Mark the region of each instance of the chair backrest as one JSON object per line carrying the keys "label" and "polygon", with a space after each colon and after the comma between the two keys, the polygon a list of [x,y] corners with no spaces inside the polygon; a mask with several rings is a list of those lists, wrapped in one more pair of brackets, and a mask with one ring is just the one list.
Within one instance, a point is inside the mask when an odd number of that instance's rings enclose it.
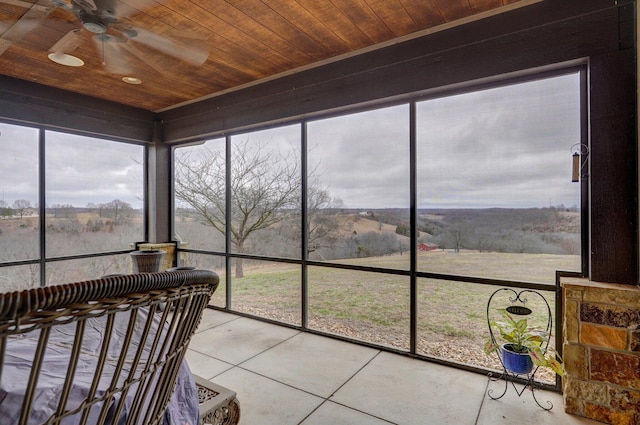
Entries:
{"label": "chair backrest", "polygon": [[59,424],[161,424],[179,375],[188,344],[200,321],[202,313],[218,284],[218,276],[213,272],[201,270],[182,271],[114,276],[101,279],[0,294],[0,416],[0,423],[30,424],[34,423]]}

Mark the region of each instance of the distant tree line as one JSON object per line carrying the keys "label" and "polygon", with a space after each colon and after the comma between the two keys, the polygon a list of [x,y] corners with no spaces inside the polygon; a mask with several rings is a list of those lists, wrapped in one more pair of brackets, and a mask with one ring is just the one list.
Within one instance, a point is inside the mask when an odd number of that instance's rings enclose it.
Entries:
{"label": "distant tree line", "polygon": [[30,201],[23,199],[18,199],[10,206],[5,200],[0,200],[0,217],[11,217],[18,216],[21,218],[32,214]]}
{"label": "distant tree line", "polygon": [[97,213],[99,218],[108,218],[113,219],[116,224],[122,224],[128,221],[133,216],[135,212],[133,208],[129,203],[116,199],[107,203],[97,204],[91,203],[87,204],[87,209],[92,213]]}
{"label": "distant tree line", "polygon": [[[57,204],[51,205],[47,210],[56,220],[48,224],[47,229],[51,231],[63,233],[96,232],[113,232],[115,226],[126,224],[130,222],[132,217],[135,215],[135,211],[129,203],[116,199],[106,203],[97,204],[91,203],[87,204],[86,208],[77,208],[72,205],[66,204]],[[78,218],[78,214],[81,210],[91,214],[85,224],[82,224]]]}
{"label": "distant tree line", "polygon": [[[199,240],[196,245],[211,246],[213,236],[197,226],[205,226],[215,230],[217,249],[224,249],[224,238],[228,230],[233,253],[297,258],[301,255],[301,241],[306,240],[307,258],[323,260],[378,256],[405,252],[408,248],[411,227],[409,209],[376,209],[364,211],[344,208],[340,200],[332,198],[327,190],[319,184],[318,171],[313,168],[307,171],[306,203],[307,235],[302,236],[300,160],[294,152],[270,151],[266,144],[245,142],[234,143],[231,152],[231,171],[227,176],[227,156],[224,149],[185,150],[176,156],[175,193],[179,207],[176,214],[186,237]],[[558,207],[515,209],[469,209],[419,210],[416,231],[418,243],[426,243],[457,252],[464,250],[529,253],[578,254],[580,249],[580,228],[577,208]],[[347,217],[377,222],[377,231],[358,232],[346,230]],[[241,256],[235,259],[235,277],[243,277],[243,260]],[[384,225],[390,226],[396,231],[383,231]],[[232,202],[228,211],[227,198]]]}
{"label": "distant tree line", "polygon": [[421,229],[429,235],[426,240],[444,249],[449,249],[459,252],[462,248],[484,252],[540,253],[561,254],[578,254],[580,250],[580,225],[579,218],[575,211],[562,207],[515,209],[448,210],[433,211],[431,217],[436,216],[440,219],[424,219]]}
{"label": "distant tree line", "polygon": [[[93,203],[88,203],[86,209],[90,213],[97,214],[99,218],[108,218],[113,219],[116,224],[121,224],[129,220],[136,212],[129,203],[116,199],[109,202],[97,204]],[[30,201],[23,199],[16,199],[12,205],[3,200],[0,200],[0,217],[13,217],[17,216],[22,218],[33,214],[33,209],[38,207],[33,207]],[[78,211],[83,210],[70,204],[54,204],[46,208],[47,212],[52,213],[54,218],[63,219],[70,219],[77,218]]]}
{"label": "distant tree line", "polygon": [[[121,225],[128,223],[135,214],[135,211],[129,203],[116,199],[109,202],[97,204],[89,203],[86,208],[82,208],[76,207],[70,204],[54,204],[46,208],[47,213],[52,215],[55,221],[50,221],[47,226],[47,230],[59,233],[77,233],[85,231],[93,232],[106,231],[113,232],[113,226]],[[0,217],[7,218],[19,217],[21,219],[26,216],[32,215],[36,207],[32,207],[30,201],[23,199],[17,199],[11,206],[5,201],[0,201]],[[98,217],[90,217],[84,225],[78,219],[78,213],[82,211],[86,211]]]}

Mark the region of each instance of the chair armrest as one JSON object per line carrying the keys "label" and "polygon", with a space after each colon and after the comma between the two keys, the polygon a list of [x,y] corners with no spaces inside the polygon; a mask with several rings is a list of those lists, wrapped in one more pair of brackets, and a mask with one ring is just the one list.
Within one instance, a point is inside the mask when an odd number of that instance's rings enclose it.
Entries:
{"label": "chair armrest", "polygon": [[210,424],[215,425],[234,425],[238,424],[240,417],[240,407],[235,392],[205,379],[197,375],[193,375],[197,386],[199,399],[200,417],[200,425]]}

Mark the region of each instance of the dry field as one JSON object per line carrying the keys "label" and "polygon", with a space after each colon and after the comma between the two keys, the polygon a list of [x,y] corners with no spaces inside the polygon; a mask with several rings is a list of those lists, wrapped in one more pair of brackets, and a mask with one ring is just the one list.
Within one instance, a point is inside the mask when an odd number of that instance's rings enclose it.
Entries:
{"label": "dry field", "polygon": [[[402,350],[409,350],[409,278],[404,276],[320,267],[310,267],[308,273],[309,326],[315,329]],[[421,278],[418,282],[418,353],[488,368],[498,368],[499,364],[496,358],[486,356],[481,349],[489,336],[487,321],[487,301],[499,287],[453,281]],[[559,256],[543,254],[512,254],[461,252],[456,254],[447,252],[420,253],[419,264],[426,265],[420,269],[444,273],[536,281],[554,284],[555,270],[575,270],[577,260],[574,256]],[[292,324],[300,325],[301,274],[299,265],[267,264],[247,264],[244,279],[232,279],[232,309]],[[404,269],[407,255],[348,260],[352,264]],[[543,323],[546,307],[543,301],[530,294],[528,304],[534,311],[533,322]],[[492,306],[501,307],[509,304],[508,297],[516,294],[502,291]],[[543,295],[554,313],[554,293],[552,285]],[[213,304],[222,306],[224,302],[224,289],[214,295]],[[541,373],[542,380],[551,381],[554,375]]]}

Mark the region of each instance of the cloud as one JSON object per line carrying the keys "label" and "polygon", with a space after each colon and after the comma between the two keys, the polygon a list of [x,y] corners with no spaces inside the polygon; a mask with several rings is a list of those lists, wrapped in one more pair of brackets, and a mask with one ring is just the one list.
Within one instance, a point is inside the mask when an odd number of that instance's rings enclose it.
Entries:
{"label": "cloud", "polygon": [[[571,182],[571,146],[579,141],[580,133],[579,79],[576,74],[417,102],[417,195],[419,208],[537,207],[562,204],[569,206],[579,204],[579,185]],[[322,120],[309,123],[310,161],[317,161],[324,171],[321,180],[333,196],[341,197],[347,207],[362,208],[409,207],[409,114],[407,104],[393,107]]]}
{"label": "cloud", "polygon": [[35,204],[38,195],[38,129],[23,127],[0,123],[0,171],[0,188],[2,199],[10,205],[17,199],[26,199]]}
{"label": "cloud", "polygon": [[[136,208],[142,208],[143,186],[143,148],[140,146],[50,131],[46,131],[45,136],[46,189],[45,193],[47,205],[66,204],[83,207],[92,202],[97,204],[119,199],[129,203]],[[4,124],[0,124],[0,166],[3,170],[0,185],[4,200],[10,205],[17,199],[27,199],[35,206],[38,202],[39,167],[38,163],[39,147],[39,130],[33,128]]]}
{"label": "cloud", "polygon": [[318,166],[320,184],[328,189],[331,196],[340,198],[348,208],[371,208],[395,206],[407,207],[409,200],[409,125],[408,104],[383,109],[309,122],[308,129],[309,163]]}
{"label": "cloud", "polygon": [[141,208],[143,195],[143,154],[144,150],[142,146],[108,141],[86,137],[47,131],[45,151],[46,159],[46,190],[45,194],[48,205],[59,204],[71,204],[77,206],[86,206],[89,202],[97,204],[109,202],[115,199],[119,199],[130,204],[135,208]]}

